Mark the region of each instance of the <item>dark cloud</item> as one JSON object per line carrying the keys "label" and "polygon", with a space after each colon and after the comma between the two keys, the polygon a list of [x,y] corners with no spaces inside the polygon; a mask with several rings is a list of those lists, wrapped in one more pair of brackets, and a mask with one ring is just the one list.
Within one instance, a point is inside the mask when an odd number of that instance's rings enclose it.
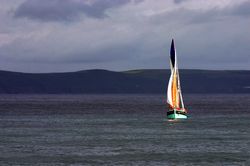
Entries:
{"label": "dark cloud", "polygon": [[178,4],[183,2],[188,0],[174,0],[174,3]]}
{"label": "dark cloud", "polygon": [[90,1],[84,0],[81,1],[77,0],[42,0],[44,1],[38,0],[27,0],[19,6],[15,12],[15,17],[17,18],[24,17],[32,19],[34,19],[42,21],[71,21],[77,19],[80,14],[84,14],[89,17],[97,18],[101,18],[106,17],[105,11],[110,8],[118,7],[125,4],[129,3],[131,0],[94,0]]}

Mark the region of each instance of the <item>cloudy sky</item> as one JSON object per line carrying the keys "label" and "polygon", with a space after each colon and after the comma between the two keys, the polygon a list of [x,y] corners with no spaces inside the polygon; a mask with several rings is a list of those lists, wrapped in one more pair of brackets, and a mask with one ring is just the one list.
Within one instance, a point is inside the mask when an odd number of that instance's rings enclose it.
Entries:
{"label": "cloudy sky", "polygon": [[171,39],[175,37],[179,64],[179,68],[200,69],[241,69],[250,70],[250,0],[0,0],[0,70],[6,70],[26,72],[56,72],[73,71],[98,68],[119,71],[134,69],[150,68],[163,69],[169,68],[169,48]]}

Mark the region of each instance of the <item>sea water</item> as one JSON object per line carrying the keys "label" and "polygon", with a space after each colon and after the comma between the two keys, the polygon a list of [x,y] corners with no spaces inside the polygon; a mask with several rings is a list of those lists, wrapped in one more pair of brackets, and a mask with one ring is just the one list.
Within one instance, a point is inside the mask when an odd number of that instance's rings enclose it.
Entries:
{"label": "sea water", "polygon": [[250,165],[250,95],[243,95],[239,94],[229,95],[206,95],[188,94],[184,95],[184,101],[188,110],[189,120],[167,122],[166,115],[166,99],[164,95],[125,95],[0,95],[0,165],[40,165],[129,165],[150,165],[154,166],[181,165],[201,165],[208,166],[220,165],[233,166],[238,165],[245,166]]}

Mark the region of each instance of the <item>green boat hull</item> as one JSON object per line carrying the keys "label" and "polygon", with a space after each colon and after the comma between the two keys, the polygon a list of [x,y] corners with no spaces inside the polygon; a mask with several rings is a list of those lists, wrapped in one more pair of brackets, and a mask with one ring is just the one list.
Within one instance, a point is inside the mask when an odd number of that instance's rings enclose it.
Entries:
{"label": "green boat hull", "polygon": [[170,119],[187,119],[187,117],[186,113],[180,111],[172,110],[167,113],[167,118]]}
{"label": "green boat hull", "polygon": [[170,119],[187,119],[187,116],[186,115],[178,114],[170,114],[172,115],[168,115],[167,118]]}

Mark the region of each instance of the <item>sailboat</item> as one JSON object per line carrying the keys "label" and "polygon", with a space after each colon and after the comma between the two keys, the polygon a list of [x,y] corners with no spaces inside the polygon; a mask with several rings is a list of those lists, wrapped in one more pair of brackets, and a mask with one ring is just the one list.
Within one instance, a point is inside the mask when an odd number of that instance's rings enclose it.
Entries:
{"label": "sailboat", "polygon": [[167,94],[167,102],[169,106],[169,108],[167,112],[167,118],[170,119],[187,119],[187,112],[184,106],[183,98],[182,96],[180,82],[179,72],[178,68],[176,51],[175,46],[174,39],[172,39],[170,51],[170,63],[171,73],[168,85]]}

